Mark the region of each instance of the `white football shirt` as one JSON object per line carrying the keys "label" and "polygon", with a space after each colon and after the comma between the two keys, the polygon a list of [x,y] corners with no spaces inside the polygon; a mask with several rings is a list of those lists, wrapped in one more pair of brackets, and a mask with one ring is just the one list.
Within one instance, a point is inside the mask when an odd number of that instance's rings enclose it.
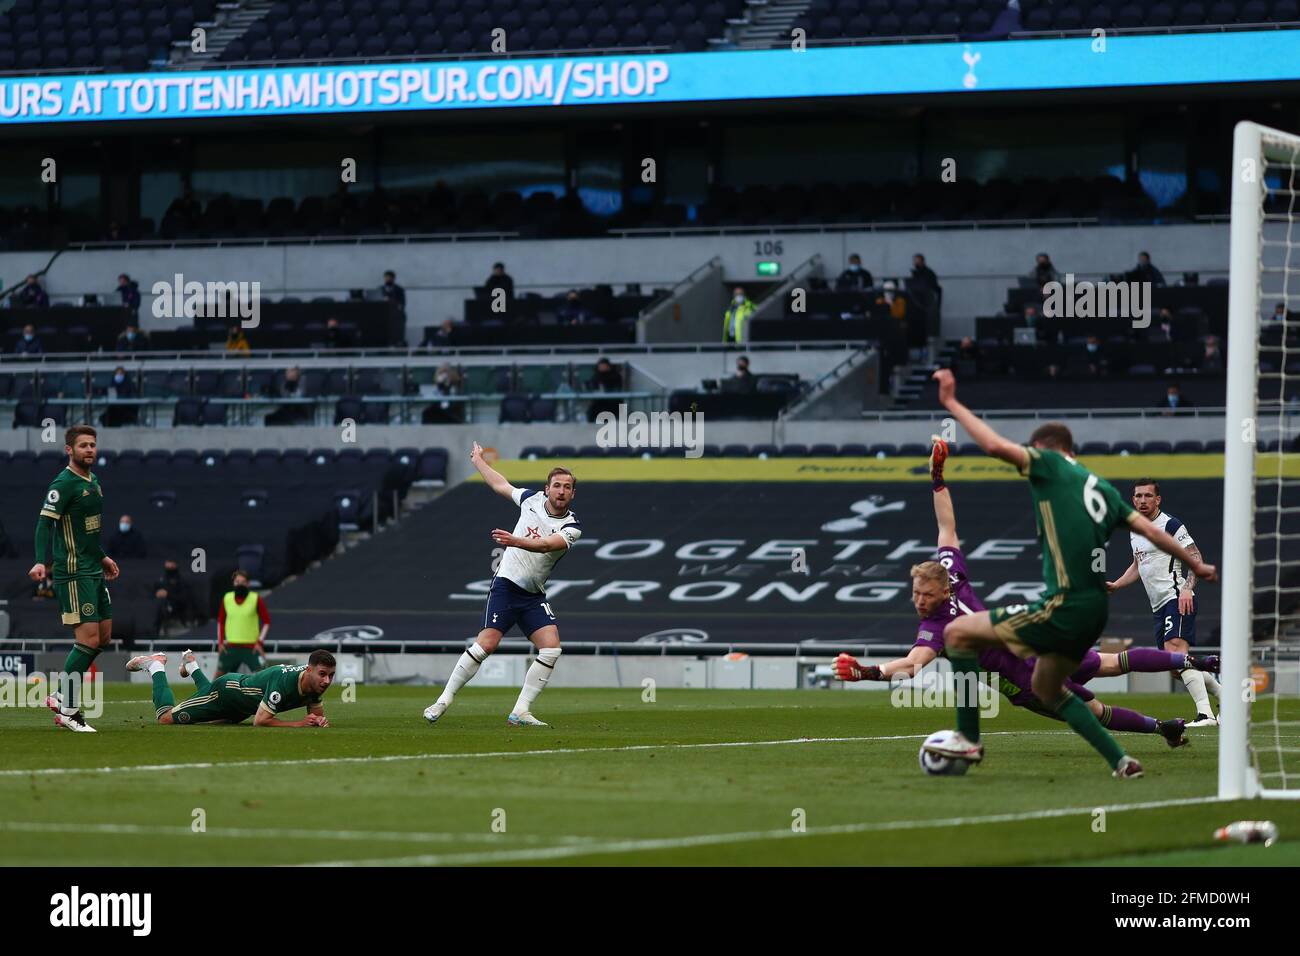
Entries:
{"label": "white football shirt", "polygon": [[[1147,592],[1153,611],[1159,610],[1164,604],[1178,597],[1178,593],[1188,576],[1181,562],[1157,548],[1147,538],[1130,531],[1131,545],[1141,578]],[[1194,547],[1194,542],[1186,526],[1178,519],[1162,511],[1151,521],[1154,526],[1166,532],[1185,548]]]}
{"label": "white football shirt", "polygon": [[551,516],[546,509],[545,495],[532,490],[515,488],[511,497],[520,507],[520,516],[513,533],[520,538],[539,540],[557,533],[563,537],[567,545],[565,549],[543,553],[529,551],[514,547],[507,548],[496,573],[524,589],[533,593],[544,593],[546,581],[556,564],[581,537],[582,531],[577,516],[571,511],[559,517]]}

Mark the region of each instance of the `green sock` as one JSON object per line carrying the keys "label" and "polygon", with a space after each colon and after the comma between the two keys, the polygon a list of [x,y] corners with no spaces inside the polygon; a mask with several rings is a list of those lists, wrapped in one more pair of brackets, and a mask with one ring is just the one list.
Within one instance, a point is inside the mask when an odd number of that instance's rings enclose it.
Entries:
{"label": "green sock", "polygon": [[165,671],[159,670],[151,675],[153,685],[152,696],[156,712],[156,716],[160,716],[163,710],[173,707],[175,703],[175,698],[169,686]]}
{"label": "green sock", "polygon": [[[976,692],[979,666],[977,653],[957,651],[949,649],[948,656],[956,676],[956,688],[958,697],[957,716],[957,730],[972,743],[978,742],[980,738],[978,696]],[[966,689],[971,689],[971,693],[966,693]]]}
{"label": "green sock", "polygon": [[195,668],[190,675],[195,683],[198,694],[205,694],[209,692],[211,683],[202,672],[200,669]]}
{"label": "green sock", "polygon": [[1087,741],[1109,764],[1114,770],[1125,755],[1123,750],[1097,719],[1084,701],[1067,691],[1064,699],[1056,706],[1056,711],[1069,725],[1073,730]]}
{"label": "green sock", "polygon": [[67,679],[63,683],[63,706],[72,709],[78,707],[77,692],[78,684],[71,679],[74,675],[84,675],[89,669],[100,652],[99,648],[93,648],[80,643],[74,643],[63,665],[63,673],[67,675]]}

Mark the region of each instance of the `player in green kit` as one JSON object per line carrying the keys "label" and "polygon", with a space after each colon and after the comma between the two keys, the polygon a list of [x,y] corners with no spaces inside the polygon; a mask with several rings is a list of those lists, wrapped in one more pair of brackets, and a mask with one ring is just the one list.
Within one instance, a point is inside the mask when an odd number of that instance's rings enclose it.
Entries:
{"label": "player in green kit", "polygon": [[[955,398],[955,380],[951,371],[943,368],[932,376],[939,383],[939,400],[986,453],[1016,466],[1030,483],[1043,559],[1045,594],[1033,604],[1010,605],[955,618],[944,630],[944,644],[955,671],[969,675],[970,687],[977,678],[979,648],[1000,643],[1022,658],[1037,656],[1030,686],[1034,695],[1106,758],[1117,778],[1128,779],[1142,776],[1141,764],[1127,755],[1083,701],[1064,686],[1105,627],[1109,606],[1103,562],[1098,561],[1112,532],[1123,524],[1178,560],[1201,580],[1217,581],[1217,570],[1186,551],[1173,538],[1136,512],[1110,484],[1090,472],[1073,459],[1073,438],[1064,424],[1048,423],[1036,429],[1025,447],[1003,438]],[[958,732],[947,745],[924,745],[927,752],[978,763],[984,754],[979,738],[978,701],[959,701],[957,712]]]}
{"label": "player in green kit", "polygon": [[[50,483],[39,513],[35,534],[35,563],[28,575],[34,582],[50,578],[62,612],[62,624],[73,628],[73,646],[63,666],[63,690],[53,690],[45,702],[54,712],[55,725],[79,732],[95,732],[86,722],[79,706],[78,689],[81,679],[111,640],[112,624],[111,600],[105,582],[114,580],[120,572],[116,563],[102,552],[101,536],[103,493],[91,468],[97,457],[97,431],[89,425],[74,425],[65,432],[65,450],[69,463]],[[52,560],[47,564],[44,560],[52,545]]]}
{"label": "player in green kit", "polygon": [[[252,716],[254,727],[328,727],[321,700],[334,679],[336,660],[330,652],[319,649],[312,652],[306,665],[275,665],[250,674],[229,674],[209,680],[196,666],[193,651],[184,651],[179,672],[182,678],[193,677],[197,693],[185,701],[176,703],[165,674],[166,655],[161,653],[135,657],[126,664],[129,671],[147,670],[151,676],[156,717],[159,724],[184,725],[207,723],[238,724]],[[279,715],[300,707],[307,708],[306,717],[296,721],[282,720]]]}

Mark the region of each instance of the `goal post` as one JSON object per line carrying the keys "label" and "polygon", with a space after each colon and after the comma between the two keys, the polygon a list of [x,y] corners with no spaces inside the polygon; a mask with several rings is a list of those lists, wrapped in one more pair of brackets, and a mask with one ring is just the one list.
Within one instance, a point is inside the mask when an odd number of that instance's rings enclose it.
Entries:
{"label": "goal post", "polygon": [[[1260,796],[1300,798],[1300,714],[1283,706],[1282,698],[1296,695],[1295,645],[1300,638],[1300,588],[1289,581],[1300,540],[1300,475],[1291,478],[1293,455],[1283,454],[1293,439],[1297,415],[1286,399],[1298,393],[1300,350],[1287,342],[1300,333],[1300,322],[1290,318],[1300,306],[1300,136],[1243,121],[1235,126],[1231,204],[1229,303],[1223,502],[1223,549],[1220,561],[1222,651],[1218,796],[1224,800]],[[1271,685],[1257,704],[1252,727],[1253,667],[1257,659],[1272,666]],[[1286,316],[1279,320],[1267,319],[1277,301],[1286,303]],[[1276,454],[1257,454],[1275,444]]]}

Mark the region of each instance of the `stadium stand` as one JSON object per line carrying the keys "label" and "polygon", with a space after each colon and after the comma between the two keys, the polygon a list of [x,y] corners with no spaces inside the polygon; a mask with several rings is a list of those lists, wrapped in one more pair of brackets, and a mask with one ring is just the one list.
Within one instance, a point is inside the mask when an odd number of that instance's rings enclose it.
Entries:
{"label": "stadium stand", "polygon": [[[96,469],[112,507],[105,520],[130,513],[149,543],[149,558],[124,563],[121,588],[114,587],[115,633],[125,638],[152,633],[156,604],[152,582],[165,558],[187,569],[201,547],[214,589],[236,567],[255,557],[256,565],[246,568],[262,586],[271,587],[333,553],[342,531],[387,522],[412,484],[434,485],[445,481],[448,455],[444,449],[351,450],[307,449],[156,450],[145,453],[130,449],[102,453]],[[32,525],[29,489],[44,486],[67,462],[60,452],[0,452],[0,526],[14,530]],[[8,598],[18,632],[29,622],[48,625],[49,609],[43,602],[31,600],[32,586],[25,575],[33,560],[32,544],[26,535],[12,535],[16,553],[0,560],[0,597]],[[214,612],[218,593],[198,595],[199,620]]]}

